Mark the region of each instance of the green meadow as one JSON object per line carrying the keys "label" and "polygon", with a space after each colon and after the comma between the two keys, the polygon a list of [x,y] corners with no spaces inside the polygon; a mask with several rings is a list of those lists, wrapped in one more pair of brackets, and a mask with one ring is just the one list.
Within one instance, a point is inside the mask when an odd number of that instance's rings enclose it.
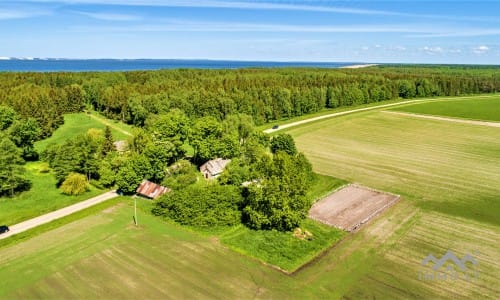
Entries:
{"label": "green meadow", "polygon": [[421,114],[425,114],[459,118],[490,121],[500,121],[500,95],[489,98],[476,98],[465,100],[457,100],[439,101],[416,104],[394,108],[393,110]]}
{"label": "green meadow", "polygon": [[105,118],[96,113],[89,114],[83,113],[75,113],[73,114],[68,114],[64,116],[64,124],[54,132],[52,136],[48,138],[35,143],[35,149],[38,151],[42,151],[49,145],[53,143],[57,144],[61,144],[69,138],[85,133],[92,128],[103,130],[105,129],[106,125],[110,125],[114,140],[123,140],[129,137],[125,132],[132,132],[132,127],[122,123],[113,121]]}
{"label": "green meadow", "polygon": [[[30,190],[22,193],[13,198],[7,197],[0,197],[0,225],[6,224],[11,225],[58,209],[87,199],[95,196],[104,192],[104,191],[91,186],[89,191],[80,196],[68,196],[61,193],[56,187],[56,180],[54,176],[50,171],[47,164],[43,162],[28,162],[25,166],[27,173],[27,177],[32,181],[32,186]],[[94,128],[104,130],[106,124],[110,124],[113,136],[116,140],[128,138],[125,132],[131,131],[131,127],[125,124],[108,120],[97,114],[92,114],[93,117],[83,113],[65,115],[65,123],[55,131],[53,135],[47,139],[35,143],[35,147],[38,152],[42,151],[49,145],[53,143],[58,144],[64,143],[68,139],[87,132],[89,129]]]}

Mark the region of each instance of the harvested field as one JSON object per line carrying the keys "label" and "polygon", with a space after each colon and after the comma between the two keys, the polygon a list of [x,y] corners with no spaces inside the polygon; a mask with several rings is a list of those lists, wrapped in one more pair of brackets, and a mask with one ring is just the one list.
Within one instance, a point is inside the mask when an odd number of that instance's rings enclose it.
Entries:
{"label": "harvested field", "polygon": [[381,212],[395,203],[399,199],[398,195],[389,194],[372,190],[358,185],[348,185],[340,190],[315,203],[309,212],[309,217],[323,223],[348,231],[353,231],[357,229],[362,225]]}

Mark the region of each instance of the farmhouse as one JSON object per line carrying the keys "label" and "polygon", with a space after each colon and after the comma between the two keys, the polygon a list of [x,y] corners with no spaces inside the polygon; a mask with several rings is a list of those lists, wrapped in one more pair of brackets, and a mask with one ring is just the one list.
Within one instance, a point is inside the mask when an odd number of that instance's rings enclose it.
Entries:
{"label": "farmhouse", "polygon": [[200,167],[200,172],[204,174],[205,179],[214,179],[220,175],[224,170],[227,165],[228,164],[229,164],[231,160],[227,159],[218,158],[213,160],[208,161]]}
{"label": "farmhouse", "polygon": [[136,191],[137,194],[144,197],[152,199],[155,199],[170,191],[170,189],[166,187],[156,184],[147,180],[144,180],[140,185]]}

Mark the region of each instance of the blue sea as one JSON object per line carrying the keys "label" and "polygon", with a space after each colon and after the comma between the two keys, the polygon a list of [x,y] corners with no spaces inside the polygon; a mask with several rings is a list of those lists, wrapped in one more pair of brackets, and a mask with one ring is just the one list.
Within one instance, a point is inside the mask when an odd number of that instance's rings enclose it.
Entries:
{"label": "blue sea", "polygon": [[122,71],[145,70],[174,69],[184,68],[211,69],[227,69],[250,68],[298,67],[331,68],[337,68],[345,66],[360,64],[361,63],[315,62],[280,62],[258,61],[236,61],[214,60],[189,60],[167,59],[128,59],[124,60],[118,59],[17,59],[4,59],[0,61],[0,71],[44,72],[59,71],[68,71],[72,72],[89,71]]}

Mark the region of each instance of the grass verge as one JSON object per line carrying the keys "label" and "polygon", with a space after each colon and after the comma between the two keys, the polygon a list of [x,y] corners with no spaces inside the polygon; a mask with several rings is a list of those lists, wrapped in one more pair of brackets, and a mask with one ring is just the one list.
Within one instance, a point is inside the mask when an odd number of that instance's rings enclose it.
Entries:
{"label": "grass verge", "polygon": [[308,239],[301,239],[297,237],[291,232],[281,232],[273,230],[252,230],[242,225],[234,228],[220,235],[221,242],[233,250],[240,253],[257,259],[263,262],[280,268],[288,273],[292,273],[341,240],[346,233],[338,229],[322,224],[310,219],[305,219],[302,223],[300,227],[303,231],[308,231],[313,235]]}

